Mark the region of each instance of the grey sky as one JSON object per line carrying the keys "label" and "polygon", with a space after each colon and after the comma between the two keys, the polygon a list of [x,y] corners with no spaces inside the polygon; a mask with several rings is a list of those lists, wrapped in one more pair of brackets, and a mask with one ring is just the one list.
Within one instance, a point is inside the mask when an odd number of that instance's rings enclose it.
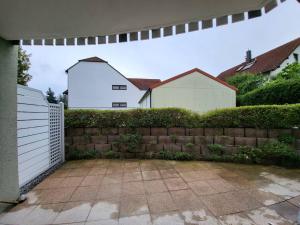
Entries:
{"label": "grey sky", "polygon": [[300,36],[300,4],[295,0],[289,0],[266,15],[259,18],[215,28],[163,38],[141,41],[116,44],[87,46],[44,47],[25,46],[23,47],[27,52],[32,54],[31,60],[32,66],[29,73],[34,77],[28,86],[45,91],[49,86],[58,94],[67,89],[67,77],[64,71],[70,66],[75,63],[80,59],[93,56],[97,56],[107,61],[127,77],[159,78],[163,80],[196,67],[216,76],[221,72],[239,63],[244,60],[246,50],[251,49],[254,57],[273,48],[292,40]]}

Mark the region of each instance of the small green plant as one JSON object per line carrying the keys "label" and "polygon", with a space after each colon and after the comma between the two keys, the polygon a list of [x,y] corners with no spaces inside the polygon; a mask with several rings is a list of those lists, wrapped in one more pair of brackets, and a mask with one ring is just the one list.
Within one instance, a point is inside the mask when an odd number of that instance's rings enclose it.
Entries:
{"label": "small green plant", "polygon": [[71,160],[75,160],[88,159],[92,159],[99,158],[100,157],[98,152],[95,150],[83,150],[85,151],[81,150],[75,149],[71,151],[70,152],[68,155],[68,159]]}
{"label": "small green plant", "polygon": [[278,141],[285,144],[293,144],[295,141],[295,137],[289,134],[281,134],[280,136],[279,134]]}
{"label": "small green plant", "polygon": [[211,154],[218,155],[224,155],[225,151],[225,147],[223,145],[217,144],[210,144],[209,143],[208,148]]}
{"label": "small green plant", "polygon": [[120,157],[119,156],[118,153],[111,150],[108,151],[103,154],[105,158],[111,159],[115,159]]}
{"label": "small green plant", "polygon": [[190,143],[187,143],[186,142],[185,147],[190,148],[190,149],[194,147],[194,144],[189,142]]}
{"label": "small green plant", "polygon": [[169,151],[163,150],[159,152],[159,157],[160,159],[169,160],[174,160],[185,161],[192,160],[193,158],[193,157],[190,153],[184,152],[176,152],[174,153]]}
{"label": "small green plant", "polygon": [[136,152],[137,148],[139,147],[142,142],[142,136],[139,134],[122,134],[120,137],[120,138],[117,143],[121,148],[125,147],[126,148],[128,152]]}
{"label": "small green plant", "polygon": [[170,135],[170,138],[173,143],[175,143],[177,139],[177,136],[175,135]]}

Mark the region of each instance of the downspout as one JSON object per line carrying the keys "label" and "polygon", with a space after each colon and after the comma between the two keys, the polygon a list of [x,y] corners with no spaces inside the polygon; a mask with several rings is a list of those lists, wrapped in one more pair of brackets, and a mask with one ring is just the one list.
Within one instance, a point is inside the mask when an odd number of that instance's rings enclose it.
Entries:
{"label": "downspout", "polygon": [[150,89],[150,108],[152,108],[152,98],[151,93],[152,91]]}

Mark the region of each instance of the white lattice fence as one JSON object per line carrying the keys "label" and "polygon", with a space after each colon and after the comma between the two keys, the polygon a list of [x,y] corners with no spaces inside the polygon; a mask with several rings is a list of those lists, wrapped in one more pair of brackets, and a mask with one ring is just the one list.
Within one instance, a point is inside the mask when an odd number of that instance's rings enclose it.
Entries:
{"label": "white lattice fence", "polygon": [[17,127],[18,159],[19,181],[19,186],[22,187],[29,183],[41,174],[60,162],[64,161],[64,119],[63,112],[64,108],[62,103],[58,104],[49,104],[42,92],[38,90],[23,86],[18,85],[18,93],[17,98],[18,102],[17,107]]}
{"label": "white lattice fence", "polygon": [[62,154],[64,151],[64,117],[63,104],[61,103],[59,104],[49,104],[50,120],[49,118],[50,136],[50,166],[52,166],[64,160],[64,154]]}

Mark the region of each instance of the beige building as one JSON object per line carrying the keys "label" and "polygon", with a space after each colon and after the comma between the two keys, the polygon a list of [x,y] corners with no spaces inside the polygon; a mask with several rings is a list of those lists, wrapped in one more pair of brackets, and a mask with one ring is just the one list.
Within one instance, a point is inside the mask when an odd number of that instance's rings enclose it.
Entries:
{"label": "beige building", "polygon": [[197,68],[196,68],[161,82],[150,87],[146,93],[143,96],[139,102],[141,108],[158,108],[175,107],[187,109],[200,113],[204,113],[211,110],[236,106],[236,88],[217,78]]}

